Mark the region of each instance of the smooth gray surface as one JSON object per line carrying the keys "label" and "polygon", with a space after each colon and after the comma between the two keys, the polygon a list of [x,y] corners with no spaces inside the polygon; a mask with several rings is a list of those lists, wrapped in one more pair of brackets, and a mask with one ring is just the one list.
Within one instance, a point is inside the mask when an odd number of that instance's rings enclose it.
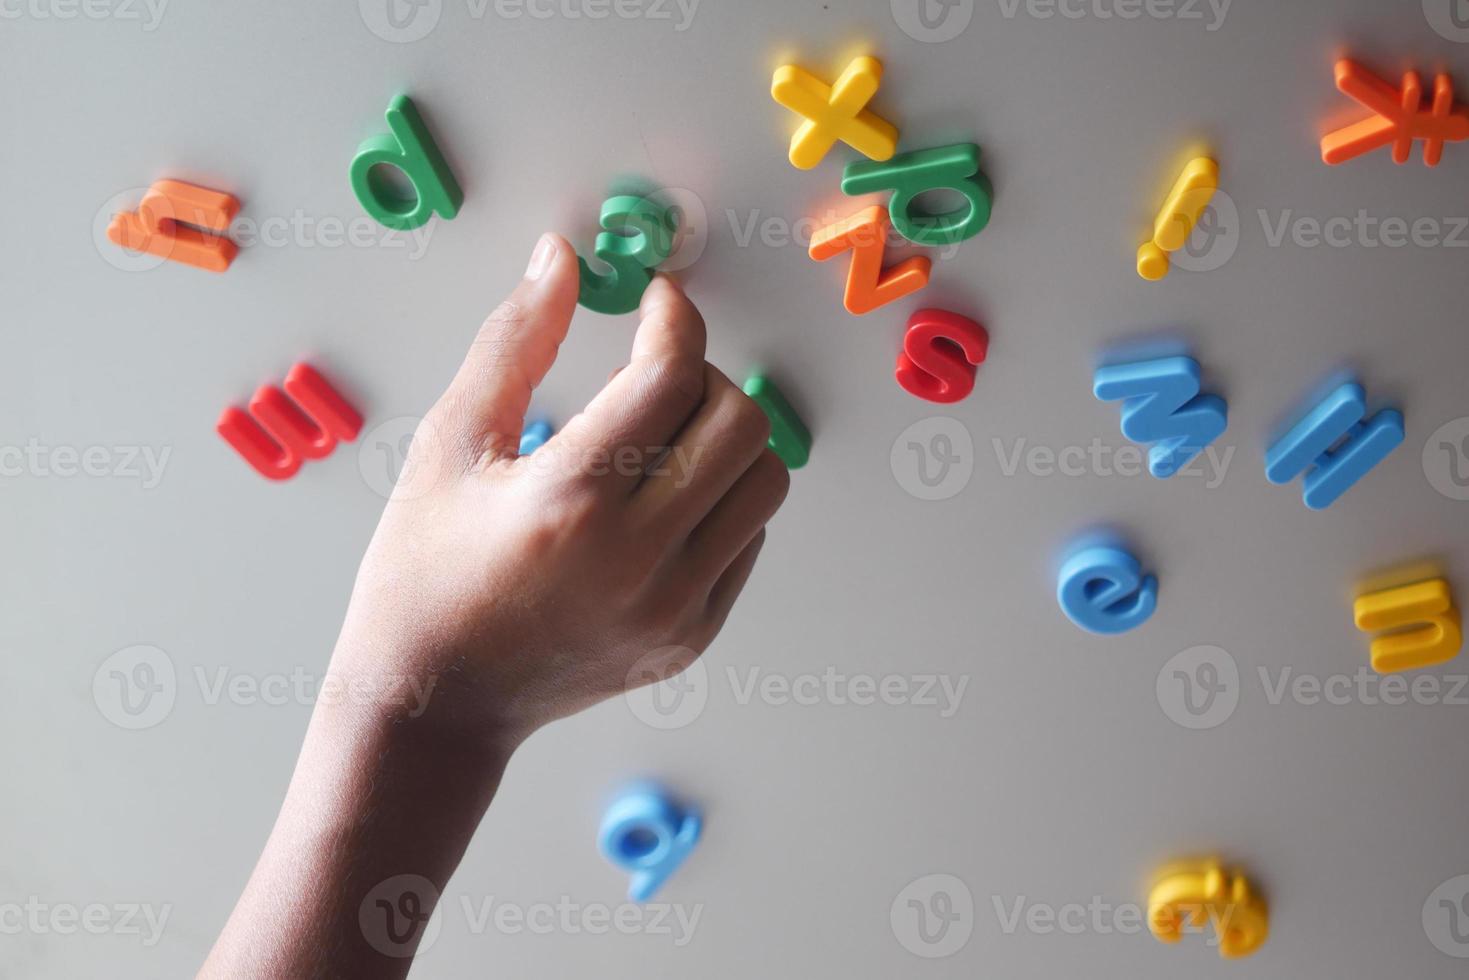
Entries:
{"label": "smooth gray surface", "polygon": [[[1466,504],[1442,492],[1451,460],[1429,437],[1468,412],[1465,234],[1456,247],[1272,246],[1259,216],[1436,218],[1446,235],[1469,211],[1469,146],[1450,146],[1439,169],[1393,165],[1385,151],[1332,170],[1318,161],[1319,126],[1360,115],[1331,86],[1332,59],[1349,50],[1393,80],[1404,67],[1450,67],[1469,96],[1469,46],[1435,31],[1419,1],[1233,2],[1222,23],[1164,18],[1037,17],[1005,0],[981,0],[958,38],[925,44],[901,30],[887,2],[702,2],[682,32],[680,19],[508,18],[451,0],[426,38],[398,44],[376,36],[355,4],[172,2],[159,21],[11,16],[0,22],[8,212],[0,275],[7,355],[0,362],[0,446],[168,448],[162,481],[6,472],[3,489],[0,903],[172,907],[162,938],[0,926],[0,977],[180,977],[196,968],[236,898],[277,810],[311,706],[208,699],[220,670],[256,680],[324,670],[400,427],[375,427],[423,411],[445,384],[480,319],[515,281],[538,231],[554,227],[587,247],[607,185],[629,175],[697,195],[708,244],[686,277],[711,326],[711,359],[734,376],[769,365],[817,437],[744,599],[706,659],[705,708],[673,732],[647,726],[620,700],[548,729],[523,748],[447,896],[443,932],[415,969],[416,977],[1107,977],[1463,977],[1464,963],[1434,948],[1422,920],[1439,884],[1469,871],[1469,705],[1277,702],[1257,672],[1352,676],[1367,660],[1349,605],[1364,575],[1399,562],[1440,556],[1464,589]],[[788,58],[830,73],[864,43],[888,66],[879,104],[912,148],[974,138],[998,193],[992,226],[937,266],[928,291],[860,320],[839,310],[841,268],[812,264],[797,246],[740,238],[748,223],[848,212],[836,188],[846,149],[804,174],[783,158],[791,118],[768,99],[770,71]],[[247,219],[363,221],[345,178],[348,159],[399,89],[417,99],[467,192],[459,218],[432,226],[427,248],[327,247],[320,233],[246,249],[224,277],[174,266],[124,273],[92,235],[111,198],[168,175],[236,192]],[[999,456],[1025,446],[1123,446],[1116,409],[1090,397],[1093,361],[1111,341],[1177,329],[1232,407],[1224,481],[1005,473]],[[625,879],[593,850],[601,803],[626,775],[659,775],[706,808],[707,838],[660,898],[702,912],[693,937],[476,931],[461,902],[618,904]],[[1167,949],[1142,933],[1005,931],[996,906],[1141,903],[1154,865],[1205,848],[1246,863],[1269,894],[1275,934],[1255,958],[1224,965],[1198,939]],[[1262,477],[1265,434],[1318,380],[1346,364],[1408,415],[1409,442],[1326,514]],[[324,369],[368,416],[367,435],[281,486],[259,479],[211,432],[215,415],[305,356]],[[1212,144],[1238,215],[1238,250],[1220,267],[1149,286],[1132,273],[1133,252],[1193,138]],[[1101,522],[1123,527],[1163,586],[1160,612],[1133,635],[1092,639],[1062,618],[1052,597],[1054,556],[1075,532]],[[942,412],[901,392],[890,375],[904,319],[919,305],[944,305],[982,319],[994,341],[973,397]],[[792,678],[828,670],[875,676],[941,675],[968,688],[951,718],[923,705],[740,703],[751,669]],[[1239,667],[1238,707],[1222,725],[1194,732],[1170,721],[1156,687],[1171,657],[1197,645],[1221,646]],[[915,957],[889,912],[908,883],[932,873],[958,876],[973,896],[972,938],[949,959]],[[634,323],[582,313],[536,404],[559,420],[577,410],[625,354]],[[92,682],[109,655],[139,643],[159,647],[176,670],[175,704],[158,725],[129,732]],[[899,434],[935,415],[959,419],[973,439],[973,479],[948,501],[918,500]],[[1430,673],[1463,679],[1465,659]]]}

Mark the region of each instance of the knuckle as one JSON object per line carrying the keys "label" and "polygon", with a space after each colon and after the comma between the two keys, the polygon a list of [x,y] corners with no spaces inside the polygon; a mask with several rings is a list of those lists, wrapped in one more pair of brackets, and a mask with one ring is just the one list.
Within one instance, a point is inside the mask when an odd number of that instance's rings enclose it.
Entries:
{"label": "knuckle", "polygon": [[488,343],[501,340],[506,334],[515,334],[528,324],[528,313],[523,306],[511,300],[506,300],[499,304],[488,316],[482,325],[476,339],[476,343]]}
{"label": "knuckle", "polygon": [[592,541],[602,532],[602,514],[596,498],[580,489],[576,484],[552,482],[549,486],[535,487],[534,500],[526,502],[520,510],[523,516],[519,522],[519,532],[529,554],[539,557],[557,553],[570,543]]}
{"label": "knuckle", "polygon": [[768,418],[755,402],[738,389],[734,388],[720,410],[727,420],[726,424],[735,442],[743,447],[764,445],[769,439],[771,432],[771,426]]}
{"label": "knuckle", "polygon": [[650,364],[648,371],[649,385],[660,397],[674,401],[683,411],[690,412],[701,403],[705,395],[706,365],[690,358],[675,355],[657,359]]}
{"label": "knuckle", "polygon": [[543,559],[558,552],[563,533],[561,527],[545,520],[529,521],[521,527],[521,551],[532,561]]}
{"label": "knuckle", "polygon": [[768,495],[772,512],[780,507],[787,497],[791,484],[791,478],[789,470],[774,452],[768,448],[762,452],[755,465],[758,470],[756,477],[759,485]]}
{"label": "knuckle", "polygon": [[567,530],[577,537],[585,539],[599,529],[603,514],[602,499],[591,482],[577,478],[550,480],[549,485],[538,488],[537,496],[544,504],[543,512],[546,519]]}

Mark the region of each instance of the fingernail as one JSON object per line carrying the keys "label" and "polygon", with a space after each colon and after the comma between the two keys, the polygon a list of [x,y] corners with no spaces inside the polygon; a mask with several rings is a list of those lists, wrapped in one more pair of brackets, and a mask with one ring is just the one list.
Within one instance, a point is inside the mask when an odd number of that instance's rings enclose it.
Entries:
{"label": "fingernail", "polygon": [[558,248],[550,235],[543,235],[539,240],[530,258],[524,277],[529,280],[537,280],[542,277],[549,268]]}

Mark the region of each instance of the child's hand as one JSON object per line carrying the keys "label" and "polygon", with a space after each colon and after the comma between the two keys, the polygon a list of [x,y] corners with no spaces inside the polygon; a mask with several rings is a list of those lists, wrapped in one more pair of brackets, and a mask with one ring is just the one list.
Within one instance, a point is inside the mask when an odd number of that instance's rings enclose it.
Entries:
{"label": "child's hand", "polygon": [[[713,640],[751,572],[767,523],[787,493],[789,474],[766,444],[770,425],[759,408],[705,358],[706,335],[701,315],[673,282],[659,276],[646,292],[630,361],[592,402],[533,456],[517,457],[518,444],[533,390],[551,367],[576,307],[579,272],[574,250],[558,236],[545,236],[537,247],[524,280],[482,327],[455,379],[418,429],[401,481],[363,562],[333,671],[374,681],[404,675],[435,684],[420,723],[450,727],[457,738],[520,738],[542,724],[624,691],[631,678],[637,685],[681,670]],[[620,329],[620,324],[596,323],[582,329]]]}
{"label": "child's hand", "polygon": [[329,675],[349,697],[318,701],[277,826],[201,977],[403,976],[422,935],[416,926],[404,937],[382,927],[382,903],[431,911],[498,786],[504,764],[520,740],[546,722],[685,667],[714,638],[750,573],[768,521],[784,498],[790,478],[767,444],[769,426],[759,408],[705,359],[705,331],[700,315],[676,286],[661,277],[647,289],[630,361],[588,407],[532,457],[518,458],[518,443],[532,391],[551,367],[576,305],[579,273],[576,257],[564,239],[546,235],[537,246],[523,282],[481,329],[454,381],[420,426],[399,484],[363,562]]}

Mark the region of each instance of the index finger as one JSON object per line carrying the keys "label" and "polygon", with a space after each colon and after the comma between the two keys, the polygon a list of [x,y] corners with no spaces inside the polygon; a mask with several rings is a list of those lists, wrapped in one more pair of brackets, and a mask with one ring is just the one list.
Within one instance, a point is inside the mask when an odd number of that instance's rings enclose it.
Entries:
{"label": "index finger", "polygon": [[[704,401],[704,367],[707,337],[704,321],[696,307],[673,281],[659,274],[647,288],[640,307],[641,322],[635,337],[629,365],[612,378],[581,414],[570,421],[558,438],[581,449],[598,449],[616,458],[619,452],[642,454],[648,464],[665,448]],[[642,477],[641,467],[615,467],[608,479],[629,493]]]}

